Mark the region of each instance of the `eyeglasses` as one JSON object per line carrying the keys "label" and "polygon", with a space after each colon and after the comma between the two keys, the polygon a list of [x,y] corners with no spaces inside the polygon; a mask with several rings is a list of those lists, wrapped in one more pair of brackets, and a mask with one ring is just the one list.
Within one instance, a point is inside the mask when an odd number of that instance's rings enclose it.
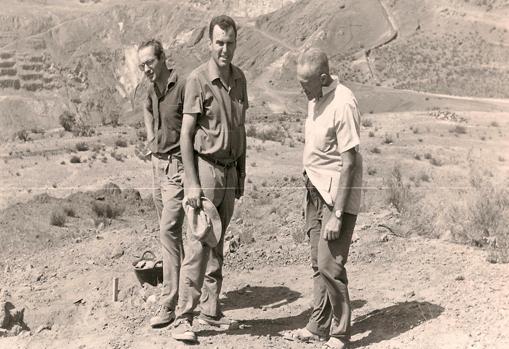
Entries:
{"label": "eyeglasses", "polygon": [[149,67],[150,68],[154,68],[154,66],[157,60],[156,58],[152,58],[138,65],[139,70],[143,72],[145,70],[145,66]]}

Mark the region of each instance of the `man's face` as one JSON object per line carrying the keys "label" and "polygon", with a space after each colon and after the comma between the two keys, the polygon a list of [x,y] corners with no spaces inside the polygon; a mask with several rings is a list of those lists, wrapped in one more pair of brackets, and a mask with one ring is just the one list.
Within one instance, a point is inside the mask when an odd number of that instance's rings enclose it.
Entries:
{"label": "man's face", "polygon": [[213,29],[212,37],[209,45],[209,49],[211,53],[212,58],[219,68],[228,67],[231,62],[233,58],[236,47],[236,43],[235,32],[233,28],[227,28],[226,31],[222,29],[216,24]]}
{"label": "man's face", "polygon": [[161,73],[163,68],[164,63],[164,57],[158,58],[157,57],[154,52],[154,47],[150,46],[146,46],[148,47],[144,47],[138,51],[139,67],[140,70],[143,71],[146,76],[151,82],[155,82],[161,77]]}
{"label": "man's face", "polygon": [[320,98],[322,95],[322,88],[321,77],[319,73],[310,69],[309,65],[306,64],[302,65],[297,65],[297,77],[305,93],[308,100],[312,100],[316,98]]}

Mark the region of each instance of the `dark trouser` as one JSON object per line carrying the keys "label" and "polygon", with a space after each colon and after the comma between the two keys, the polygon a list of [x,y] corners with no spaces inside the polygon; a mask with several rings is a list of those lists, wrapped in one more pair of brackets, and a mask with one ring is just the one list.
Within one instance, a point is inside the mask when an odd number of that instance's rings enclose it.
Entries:
{"label": "dark trouser", "polygon": [[181,263],[181,259],[184,253],[182,239],[182,227],[184,216],[184,212],[182,206],[182,202],[184,194],[182,181],[183,173],[183,166],[180,158],[173,156],[168,160],[158,158],[152,155],[154,190],[153,196],[159,221],[163,260],[163,290],[161,300],[161,304],[173,310],[175,309],[178,301],[179,279]]}
{"label": "dark trouser", "polygon": [[349,340],[351,327],[351,309],[348,288],[347,273],[345,267],[357,216],[343,212],[341,231],[338,239],[330,241],[324,240],[320,235],[332,212],[332,207],[326,205],[317,190],[308,182],[308,189],[306,195],[306,230],[310,238],[311,248],[311,256],[313,272],[314,300],[313,299],[314,308],[306,328],[311,332],[323,337],[329,336]]}
{"label": "dark trouser", "polygon": [[237,171],[235,167],[226,168],[214,165],[198,157],[197,162],[197,167],[200,183],[204,194],[216,207],[221,218],[222,228],[221,238],[217,246],[213,248],[193,238],[191,233],[186,246],[186,255],[182,268],[182,289],[179,307],[181,312],[179,316],[192,320],[194,310],[199,303],[202,314],[214,317],[221,314],[219,300],[222,284],[223,251],[224,235],[234,211],[235,199],[235,192],[237,185]]}

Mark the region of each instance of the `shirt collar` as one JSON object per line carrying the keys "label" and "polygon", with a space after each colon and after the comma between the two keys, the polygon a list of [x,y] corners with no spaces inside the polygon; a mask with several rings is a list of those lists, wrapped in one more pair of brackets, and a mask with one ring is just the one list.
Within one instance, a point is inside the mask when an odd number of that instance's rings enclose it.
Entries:
{"label": "shirt collar", "polygon": [[152,89],[155,94],[159,97],[160,97],[167,94],[171,87],[177,82],[178,78],[178,76],[175,69],[170,69],[170,71],[165,90],[161,92],[162,91],[158,91],[158,90],[155,83],[153,84],[152,85]]}
{"label": "shirt collar", "polygon": [[331,75],[332,81],[330,85],[322,87],[322,97],[317,100],[317,101],[321,99],[330,93],[335,90],[339,83],[338,78],[336,75]]}
{"label": "shirt collar", "polygon": [[[219,70],[217,66],[214,62],[212,58],[208,61],[208,68],[209,80],[212,82],[220,78],[219,74]],[[231,76],[232,80],[236,80],[242,77],[238,69],[232,64],[230,64],[230,67],[232,75]]]}

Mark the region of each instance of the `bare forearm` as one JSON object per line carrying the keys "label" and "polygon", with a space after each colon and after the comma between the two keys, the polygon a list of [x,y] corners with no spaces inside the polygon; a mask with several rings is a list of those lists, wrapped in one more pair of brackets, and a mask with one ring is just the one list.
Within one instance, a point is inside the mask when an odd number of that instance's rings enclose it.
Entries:
{"label": "bare forearm", "polygon": [[154,138],[153,124],[154,120],[153,116],[150,112],[146,111],[144,113],[144,122],[147,135],[147,142],[150,143]]}
{"label": "bare forearm", "polygon": [[194,152],[192,135],[186,132],[181,134],[180,142],[182,157],[184,168],[185,180],[187,185],[193,187],[198,187],[199,183],[195,161],[195,156]]}
{"label": "bare forearm", "polygon": [[343,162],[338,189],[334,206],[334,210],[339,210],[343,211],[346,206],[351,190],[352,185],[356,166],[356,155],[355,151],[350,151],[350,153],[342,154]]}

